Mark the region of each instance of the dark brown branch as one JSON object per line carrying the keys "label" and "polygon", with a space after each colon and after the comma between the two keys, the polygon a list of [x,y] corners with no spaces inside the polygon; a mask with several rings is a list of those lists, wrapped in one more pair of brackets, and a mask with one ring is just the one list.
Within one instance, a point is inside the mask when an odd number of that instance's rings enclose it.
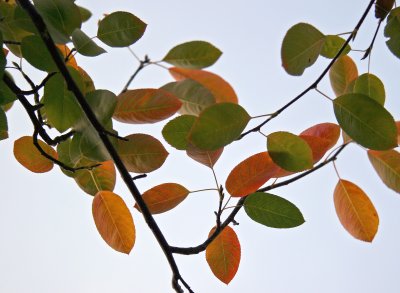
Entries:
{"label": "dark brown branch", "polygon": [[127,91],[130,85],[134,79],[142,69],[148,65],[151,62],[148,56],[146,55],[144,59],[145,60],[141,60],[138,67],[129,79],[123,89],[120,94],[121,94]]}
{"label": "dark brown branch", "polygon": [[3,43],[9,45],[21,45],[21,42],[8,40],[4,40]]}
{"label": "dark brown branch", "polygon": [[354,40],[357,33],[369,12],[375,1],[376,0],[370,0],[370,1],[366,9],[353,31],[346,40],[338,52],[328,65],[319,76],[311,85],[290,101],[278,110],[272,115],[267,119],[257,126],[243,133],[239,136],[238,140],[253,132],[258,132],[262,127],[280,114],[300,99],[310,91],[316,88],[322,79],[323,79],[335,62],[340,56],[350,42],[350,41]]}

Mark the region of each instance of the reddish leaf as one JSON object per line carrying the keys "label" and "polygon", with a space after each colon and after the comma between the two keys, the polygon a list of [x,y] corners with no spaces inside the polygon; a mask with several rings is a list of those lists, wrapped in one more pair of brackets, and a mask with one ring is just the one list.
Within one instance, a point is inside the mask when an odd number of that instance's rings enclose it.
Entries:
{"label": "reddish leaf", "polygon": [[207,71],[201,70],[194,70],[174,67],[169,69],[170,74],[178,81],[184,79],[189,78],[196,81],[201,84],[209,90],[214,96],[217,103],[229,102],[232,103],[238,103],[238,99],[235,92],[231,86],[224,79],[217,75],[213,73]]}
{"label": "reddish leaf", "polygon": [[385,184],[387,186],[396,192],[400,193],[400,153],[394,150],[382,151],[378,151],[368,150],[368,156],[371,163],[381,179]]}
{"label": "reddish leaf", "polygon": [[274,177],[276,172],[280,169],[272,160],[267,152],[261,152],[250,157],[246,159],[237,165],[230,173],[226,181],[226,189],[232,196],[237,197],[242,197],[254,192],[265,183],[272,177]]}
{"label": "reddish leaf", "polygon": [[[44,173],[49,171],[53,168],[54,164],[53,162],[43,156],[35,146],[33,143],[33,138],[29,136],[25,136],[20,138],[14,142],[14,148],[13,152],[15,157],[19,163],[29,170],[35,173]],[[39,139],[38,142],[42,149],[48,154],[54,158],[57,158],[57,154],[55,150],[51,147]]]}
{"label": "reddish leaf", "polygon": [[378,229],[379,221],[378,215],[373,204],[365,193],[356,185],[351,182],[344,180],[339,180],[334,192],[334,201],[336,212],[340,221],[346,230],[354,237],[363,241],[372,242]]}
{"label": "reddish leaf", "polygon": [[[184,200],[190,192],[185,187],[179,184],[173,183],[165,183],[154,187],[144,192],[142,196],[147,206],[152,214],[157,214],[165,212],[170,210],[174,208]],[[140,209],[136,203],[135,207],[140,211]]]}
{"label": "reddish leaf", "polygon": [[331,85],[337,97],[349,92],[350,87],[351,83],[358,77],[358,70],[355,63],[349,56],[345,55],[336,60],[336,61],[329,71],[329,74]]}
{"label": "reddish leaf", "polygon": [[[233,229],[228,226],[207,246],[206,253],[206,258],[207,262],[213,273],[218,279],[227,284],[233,279],[238,269],[240,261],[241,253],[241,249],[239,241],[236,234]],[[210,231],[209,236],[215,231],[215,227]]]}
{"label": "reddish leaf", "polygon": [[214,168],[213,167],[220,157],[224,149],[223,147],[218,149],[214,151],[207,151],[199,149],[192,145],[189,145],[186,151],[187,155],[194,160],[210,168]]}
{"label": "reddish leaf", "polygon": [[132,216],[130,212],[122,198],[110,191],[99,191],[93,199],[92,208],[92,212],[97,229],[101,236],[109,246],[118,251],[124,253],[129,254],[133,247],[135,242],[135,228]]}
{"label": "reddish leaf", "polygon": [[397,130],[397,134],[398,144],[400,144],[400,121],[396,121]]}
{"label": "reddish leaf", "polygon": [[121,94],[117,98],[117,105],[114,112],[113,118],[121,122],[134,124],[153,123],[166,119],[176,113],[183,103],[178,98],[166,91],[161,89],[137,89],[135,90],[129,90]]}

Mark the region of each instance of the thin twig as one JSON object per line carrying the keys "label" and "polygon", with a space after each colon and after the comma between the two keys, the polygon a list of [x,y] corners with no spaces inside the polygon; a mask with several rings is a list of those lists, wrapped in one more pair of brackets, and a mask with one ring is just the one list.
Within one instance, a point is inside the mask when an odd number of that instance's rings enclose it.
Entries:
{"label": "thin twig", "polygon": [[382,22],[382,18],[381,20],[379,20],[377,27],[372,40],[369,46],[365,51],[365,53],[361,59],[362,60],[366,59],[370,54],[373,48],[376,38]]}
{"label": "thin twig", "polygon": [[146,54],[144,60],[139,60],[139,65],[138,67],[129,79],[123,89],[120,94],[121,94],[127,91],[130,85],[134,79],[142,69],[149,65],[151,61],[150,60]]}

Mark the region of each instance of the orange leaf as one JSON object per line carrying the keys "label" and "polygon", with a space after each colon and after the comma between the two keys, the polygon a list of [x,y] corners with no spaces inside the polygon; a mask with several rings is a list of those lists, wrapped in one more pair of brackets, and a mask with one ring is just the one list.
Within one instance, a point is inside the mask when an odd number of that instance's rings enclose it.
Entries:
{"label": "orange leaf", "polygon": [[242,197],[254,192],[272,177],[274,177],[276,172],[280,169],[272,160],[267,152],[261,152],[250,157],[246,159],[237,165],[230,173],[226,181],[226,188],[229,193],[234,197]]}
{"label": "orange leaf", "polygon": [[57,47],[60,51],[64,59],[68,56],[68,60],[66,64],[78,70],[79,68],[77,64],[76,60],[72,54],[71,55],[71,50],[65,45],[58,44]]}
{"label": "orange leaf", "polygon": [[[30,136],[25,136],[20,138],[14,142],[14,148],[13,152],[15,157],[19,163],[29,170],[35,173],[44,173],[49,171],[53,168],[54,164],[53,162],[43,156],[38,150],[33,143],[33,138]],[[51,147],[39,139],[38,142],[42,149],[48,154],[54,158],[57,158],[57,154],[55,150]]]}
{"label": "orange leaf", "polygon": [[[240,261],[241,253],[241,249],[239,241],[236,234],[233,229],[228,226],[206,247],[206,258],[207,262],[213,273],[218,279],[227,284],[233,279],[238,269]],[[210,231],[209,236],[214,232],[215,228]]]}
{"label": "orange leaf", "polygon": [[339,180],[334,192],[334,201],[336,212],[342,225],[354,237],[363,241],[372,242],[378,229],[379,219],[376,209],[366,194],[356,185],[351,182],[344,180]]}
{"label": "orange leaf", "polygon": [[340,96],[348,92],[351,92],[351,84],[358,76],[358,70],[356,65],[350,56],[345,55],[336,60],[336,61],[330,69],[329,74],[331,85],[336,95],[336,96]]}
{"label": "orange leaf", "polygon": [[[165,183],[154,187],[146,191],[142,195],[143,199],[152,214],[157,214],[165,212],[174,208],[184,200],[190,192],[185,187],[179,184],[173,183]],[[140,208],[135,203],[135,208],[137,208],[140,212]]]}
{"label": "orange leaf", "polygon": [[216,103],[230,102],[231,103],[238,103],[238,99],[235,92],[229,83],[219,76],[213,73],[203,70],[196,70],[173,67],[169,69],[170,74],[178,81],[189,78],[201,84],[209,90],[213,95],[215,97]]}
{"label": "orange leaf", "polygon": [[129,254],[133,247],[135,242],[135,228],[132,216],[130,212],[122,198],[110,191],[99,191],[93,199],[92,208],[93,216],[97,229],[101,236],[108,245],[119,252]]}
{"label": "orange leaf", "polygon": [[397,130],[397,134],[398,144],[400,144],[400,121],[396,121]]}
{"label": "orange leaf", "polygon": [[135,90],[129,90],[121,94],[117,98],[117,105],[115,109],[113,118],[121,122],[134,124],[153,123],[166,119],[176,113],[182,105],[182,102],[176,97],[167,91],[160,89],[137,89]]}
{"label": "orange leaf", "polygon": [[194,160],[210,168],[214,168],[213,167],[220,157],[224,149],[223,147],[213,151],[210,151],[202,150],[192,145],[189,145],[187,150],[186,151],[187,155]]}

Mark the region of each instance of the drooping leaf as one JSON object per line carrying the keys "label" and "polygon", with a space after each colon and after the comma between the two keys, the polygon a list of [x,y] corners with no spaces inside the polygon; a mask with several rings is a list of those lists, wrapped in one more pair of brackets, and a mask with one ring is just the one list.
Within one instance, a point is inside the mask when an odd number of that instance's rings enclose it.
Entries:
{"label": "drooping leaf", "polygon": [[393,7],[395,0],[377,0],[375,4],[375,17],[382,20],[387,16]]}
{"label": "drooping leaf", "polygon": [[178,82],[172,82],[165,85],[160,88],[171,93],[178,98],[179,98],[182,103],[182,105],[178,112],[181,114],[185,114],[198,116],[204,109],[213,104],[215,104],[215,99],[211,92],[206,88],[199,83],[190,79],[186,79]]}
{"label": "drooping leaf", "polygon": [[[239,240],[236,234],[233,229],[228,226],[223,229],[223,231],[206,247],[206,259],[209,266],[215,276],[221,281],[226,284],[230,283],[230,282],[234,277],[238,269],[240,261],[241,255],[241,249]],[[210,231],[209,236],[215,231],[215,227]]]}
{"label": "drooping leaf", "polygon": [[331,68],[329,72],[330,82],[333,89],[337,97],[346,93],[347,93],[353,80],[355,80],[358,76],[358,70],[356,65],[352,59],[346,55],[337,59]]}
{"label": "drooping leaf", "polygon": [[182,104],[179,99],[167,91],[160,89],[137,89],[135,90],[129,90],[121,94],[117,98],[117,104],[113,118],[121,122],[128,123],[154,123],[168,118],[178,111]]}
{"label": "drooping leaf", "polygon": [[298,23],[288,30],[283,40],[281,52],[282,65],[288,74],[293,75],[302,75],[305,69],[314,64],[322,50],[325,40],[325,36],[317,29],[310,24],[302,23]]}
{"label": "drooping leaf", "polygon": [[233,168],[228,177],[225,185],[227,190],[231,196],[238,197],[236,196],[242,197],[254,192],[259,188],[271,178],[274,177],[275,173],[279,170],[278,166],[274,163],[268,153],[269,152],[262,152],[251,156],[243,161]]}
{"label": "drooping leaf", "polygon": [[378,151],[368,150],[368,156],[371,163],[381,179],[384,182],[386,186],[400,194],[400,154],[395,150],[382,151]]}
{"label": "drooping leaf", "polygon": [[[152,214],[156,214],[163,213],[170,210],[174,208],[182,202],[187,196],[190,192],[185,187],[179,184],[175,183],[165,183],[156,186],[144,192],[142,196],[149,210]],[[140,211],[140,209],[136,203],[135,207]]]}
{"label": "drooping leaf", "polygon": [[128,208],[122,198],[116,194],[110,191],[99,191],[93,199],[92,208],[93,216],[97,229],[101,236],[108,245],[117,251],[124,253],[129,254],[134,245],[136,236],[135,227],[132,216]]}
{"label": "drooping leaf", "polygon": [[398,45],[400,41],[400,7],[397,7],[392,10],[388,16],[387,21],[384,32],[385,37],[389,38],[390,39],[386,41],[386,43],[390,51],[398,58],[400,58],[400,46],[398,46]]}
{"label": "drooping leaf", "polygon": [[110,14],[100,21],[98,26],[97,37],[104,43],[111,47],[126,47],[131,45],[141,38],[145,31],[147,25],[144,22],[134,15],[128,12],[121,11],[117,11]]}
{"label": "drooping leaf", "polygon": [[[5,105],[9,104],[13,102],[18,98],[4,82],[2,79],[0,82],[0,105]],[[3,73],[7,75],[10,77],[10,76],[8,73],[8,72]]]}
{"label": "drooping leaf", "polygon": [[366,73],[358,77],[355,81],[353,92],[363,94],[373,99],[383,106],[385,102],[385,90],[384,85],[380,79],[376,76],[372,74]]}
{"label": "drooping leaf", "polygon": [[377,102],[367,96],[360,94],[346,94],[335,99],[333,103],[336,117],[343,130],[355,141],[366,148],[377,150],[387,150],[397,146],[397,130],[395,122],[390,113]]}
{"label": "drooping leaf", "polygon": [[129,172],[142,173],[146,173],[151,172],[161,167],[166,159],[168,154],[163,145],[155,138],[149,135],[143,134],[134,134],[124,137],[129,140],[127,141],[118,140],[118,152],[122,159],[125,165]]}
{"label": "drooping leaf", "polygon": [[[54,164],[53,162],[43,156],[35,146],[33,143],[33,137],[29,136],[24,136],[14,141],[14,147],[13,152],[15,157],[19,163],[29,170],[35,173],[44,173],[49,171],[53,168]],[[53,148],[42,141],[38,139],[38,143],[43,150],[49,155],[56,159],[57,158],[57,154]]]}
{"label": "drooping leaf", "polygon": [[205,87],[211,92],[215,99],[217,103],[229,102],[238,104],[238,99],[235,92],[229,83],[219,76],[213,73],[203,70],[197,70],[175,67],[169,68],[169,69],[170,74],[178,81],[188,78],[196,81],[201,84]]}
{"label": "drooping leaf", "polygon": [[223,147],[216,150],[210,151],[201,150],[194,146],[189,144],[186,150],[186,154],[191,158],[196,161],[210,168],[213,168],[215,164],[221,156],[224,149]]}
{"label": "drooping leaf", "polygon": [[99,46],[81,30],[77,27],[72,34],[72,41],[77,51],[81,54],[85,56],[97,56],[106,52],[104,49]]}
{"label": "drooping leaf", "polygon": [[245,128],[250,119],[249,115],[240,105],[229,103],[221,103],[210,106],[203,111],[195,122],[189,135],[190,142],[197,148],[205,150],[215,150],[229,144],[230,143],[239,137],[239,136]]}
{"label": "drooping leaf", "polygon": [[270,156],[275,163],[282,168],[288,171],[295,172],[303,171],[312,167],[313,163],[313,156],[312,151],[308,144],[300,137],[295,135],[288,132],[276,132],[271,134],[267,138],[267,147]]}
{"label": "drooping leaf", "polygon": [[[321,51],[321,56],[331,59],[333,59],[345,43],[345,41],[342,37],[335,35],[326,35],[325,38],[324,44]],[[342,56],[347,54],[351,51],[351,47],[347,44],[344,50],[341,54]]]}
{"label": "drooping leaf", "polygon": [[22,55],[26,61],[28,61],[31,65],[40,70],[48,72],[55,72],[58,70],[56,65],[41,38],[35,35],[31,35],[33,36],[28,36],[22,39],[21,44],[21,49]]}
{"label": "drooping leaf", "polygon": [[354,237],[363,241],[372,242],[378,229],[379,222],[379,218],[376,210],[368,196],[358,186],[351,182],[344,180],[339,180],[334,191],[334,201],[336,212],[343,227]]}
{"label": "drooping leaf", "polygon": [[180,67],[192,69],[199,69],[211,66],[218,60],[222,53],[218,48],[207,42],[203,41],[191,41],[178,45],[171,49],[163,59],[166,62],[175,66]]}
{"label": "drooping leaf", "polygon": [[86,94],[91,92],[95,90],[95,86],[93,81],[89,75],[85,70],[78,66],[78,71],[80,74],[83,82],[84,88],[83,92]]}
{"label": "drooping leaf", "polygon": [[162,131],[162,134],[164,138],[170,145],[179,150],[186,150],[188,146],[188,135],[193,125],[196,120],[196,117],[191,115],[181,115],[168,122],[164,127]]}
{"label": "drooping leaf", "polygon": [[252,194],[251,194],[245,199],[244,206],[245,211],[251,219],[263,225],[274,228],[293,228],[302,225],[305,221],[301,212],[296,206],[284,198],[268,193],[257,192]]}
{"label": "drooping leaf", "polygon": [[5,113],[3,109],[1,107],[0,110],[0,140],[3,140],[8,138],[8,127],[7,118]]}

